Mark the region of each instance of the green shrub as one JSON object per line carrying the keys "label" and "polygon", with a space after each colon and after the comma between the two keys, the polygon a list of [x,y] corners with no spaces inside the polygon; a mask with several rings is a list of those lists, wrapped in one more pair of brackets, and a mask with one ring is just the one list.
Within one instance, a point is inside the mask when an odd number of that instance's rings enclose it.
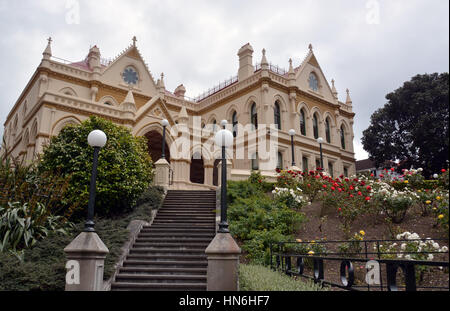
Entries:
{"label": "green shrub", "polygon": [[72,224],[67,222],[60,216],[51,215],[45,207],[38,202],[34,209],[30,209],[27,203],[23,204],[18,202],[14,203],[8,203],[8,207],[0,207],[0,253],[9,250],[15,251],[33,246],[39,239],[46,237],[51,231],[57,231],[67,235],[67,230]]}
{"label": "green shrub", "polygon": [[278,271],[274,271],[269,268],[259,265],[249,265],[239,264],[239,282],[241,291],[319,291],[326,290],[315,284],[311,281],[301,280],[297,280]]}
{"label": "green shrub", "polygon": [[[145,137],[134,137],[129,129],[98,117],[93,116],[78,126],[69,126],[63,129],[59,135],[52,138],[50,144],[44,150],[39,168],[39,172],[49,172],[66,176],[70,176],[70,184],[63,202],[67,205],[71,202],[80,202],[80,207],[86,209],[89,196],[89,188],[92,169],[93,148],[88,145],[87,140],[88,135],[92,130],[99,129],[105,132],[108,138],[106,146],[100,150],[98,165],[97,186],[95,212],[100,215],[109,215],[122,212],[134,205],[137,199],[149,186],[152,180],[152,162],[148,153]],[[78,214],[82,216],[86,213]]]}
{"label": "green shrub", "polygon": [[152,208],[157,209],[160,207],[164,193],[164,188],[157,186],[152,186],[142,193],[140,197],[138,198],[136,202],[136,206],[139,206],[145,204],[149,206],[152,206]]}
{"label": "green shrub", "polygon": [[[13,254],[5,252],[0,254],[0,291],[4,290],[15,291],[63,291],[65,287],[65,276],[66,272],[65,265],[67,260],[63,249],[84,229],[84,219],[72,227],[67,236],[57,232],[50,232],[48,236],[44,239],[37,241],[32,248],[24,250],[23,255],[23,260],[21,261]],[[96,231],[109,250],[105,260],[104,280],[110,279],[114,271],[114,266],[122,252],[121,248],[128,238],[128,230],[126,229],[131,220],[137,219],[147,221],[151,221],[151,210],[157,207],[151,204],[160,204],[157,200],[150,204],[145,203],[134,208],[133,212],[106,219],[98,218],[94,218]]]}

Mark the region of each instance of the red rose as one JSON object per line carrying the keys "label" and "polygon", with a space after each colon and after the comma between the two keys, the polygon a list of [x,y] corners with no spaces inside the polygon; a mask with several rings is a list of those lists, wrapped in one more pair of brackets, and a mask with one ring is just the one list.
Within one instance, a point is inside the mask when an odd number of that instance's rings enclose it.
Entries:
{"label": "red rose", "polygon": [[391,168],[392,173],[395,169],[393,168]]}
{"label": "red rose", "polygon": [[441,172],[444,173],[447,171],[444,169],[442,169]]}
{"label": "red rose", "polygon": [[360,190],[358,193],[359,196],[362,196],[362,192]]}
{"label": "red rose", "polygon": [[326,186],[324,183],[323,188],[327,188],[327,184]]}
{"label": "red rose", "polygon": [[366,197],[365,200],[368,201],[370,200],[370,197]]}

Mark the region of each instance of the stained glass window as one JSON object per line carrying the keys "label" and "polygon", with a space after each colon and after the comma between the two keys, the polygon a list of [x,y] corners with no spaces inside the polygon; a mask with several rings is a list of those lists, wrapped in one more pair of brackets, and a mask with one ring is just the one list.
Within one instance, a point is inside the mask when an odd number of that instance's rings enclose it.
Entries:
{"label": "stained glass window", "polygon": [[124,71],[122,75],[123,76],[123,80],[128,84],[137,84],[138,79],[138,75],[136,71],[131,67],[127,67]]}

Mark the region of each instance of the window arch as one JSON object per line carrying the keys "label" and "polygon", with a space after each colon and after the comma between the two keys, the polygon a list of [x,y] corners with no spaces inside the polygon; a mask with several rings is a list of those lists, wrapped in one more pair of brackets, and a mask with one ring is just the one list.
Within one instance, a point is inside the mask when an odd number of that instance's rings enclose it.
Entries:
{"label": "window arch", "polygon": [[326,140],[328,143],[331,143],[331,131],[330,122],[329,118],[326,118],[325,124],[325,128]]}
{"label": "window arch", "polygon": [[346,139],[345,134],[345,129],[344,125],[341,125],[340,131],[341,145],[342,149],[346,149],[346,145],[345,140]]}
{"label": "window arch", "polygon": [[253,103],[251,107],[251,122],[253,126],[254,129],[257,129],[258,127],[258,123],[256,107],[256,103]]}
{"label": "window arch", "polygon": [[313,117],[313,127],[314,137],[316,140],[319,136],[319,131],[318,122],[319,124],[317,114],[314,114]]}
{"label": "window arch", "polygon": [[278,152],[277,157],[277,168],[281,170],[282,168],[283,170],[283,156],[281,152]]}
{"label": "window arch", "polygon": [[216,119],[213,119],[212,124],[213,124],[212,129],[213,133],[215,133],[217,129],[217,123]]}
{"label": "window arch", "polygon": [[238,131],[238,127],[237,112],[235,111],[233,111],[232,116],[233,135],[235,138],[237,135]]}
{"label": "window arch", "polygon": [[281,130],[281,113],[280,106],[277,100],[274,105],[274,122],[276,126],[277,129]]}
{"label": "window arch", "polygon": [[309,76],[309,87],[314,91],[318,91],[319,86],[318,81],[317,75],[313,72],[311,72]]}
{"label": "window arch", "polygon": [[302,108],[300,111],[300,130],[301,134],[305,136],[307,135],[306,128],[306,118],[304,109]]}
{"label": "window arch", "polygon": [[254,170],[259,170],[259,161],[258,152],[257,152],[253,154],[251,161],[251,167],[252,165],[251,169]]}

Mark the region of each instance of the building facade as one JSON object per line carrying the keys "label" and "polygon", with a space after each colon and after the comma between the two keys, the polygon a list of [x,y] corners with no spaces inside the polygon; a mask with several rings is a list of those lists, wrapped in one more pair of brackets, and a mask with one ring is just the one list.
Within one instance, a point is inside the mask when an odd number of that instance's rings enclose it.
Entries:
{"label": "building facade", "polygon": [[[4,132],[5,147],[1,149],[10,156],[31,162],[43,149],[51,137],[57,135],[67,124],[79,124],[94,114],[129,128],[135,136],[147,136],[150,155],[155,162],[162,156],[162,130],[161,121],[166,118],[169,122],[166,138],[166,156],[171,168],[171,187],[175,189],[214,188],[217,184],[220,153],[211,149],[210,142],[221,125],[221,120],[226,120],[235,137],[234,151],[230,152],[231,179],[243,179],[248,177],[252,170],[260,170],[262,174],[270,178],[275,176],[275,168],[289,168],[293,166],[303,170],[311,170],[321,165],[318,138],[323,137],[323,169],[333,176],[356,174],[353,144],[353,121],[354,115],[348,89],[345,102],[339,101],[333,79],[330,87],[310,46],[307,55],[300,65],[294,68],[290,59],[288,71],[270,64],[263,49],[260,62],[254,63],[252,46],[248,43],[238,50],[239,63],[237,76],[211,89],[194,99],[185,97],[186,88],[181,84],[172,92],[166,90],[163,73],[156,82],[142,57],[133,38],[133,43],[112,61],[106,61],[102,58],[98,46],[91,47],[85,60],[78,62],[69,62],[52,56],[50,38],[40,64],[7,117]],[[183,128],[191,142],[183,156],[175,155],[182,147],[176,142],[181,134]],[[270,166],[261,162],[259,149],[262,144],[267,148],[275,148],[275,152],[270,153]],[[294,153],[292,158],[290,128],[296,132],[293,137]],[[269,140],[276,135],[276,141]],[[258,137],[252,141],[252,135]]]}

